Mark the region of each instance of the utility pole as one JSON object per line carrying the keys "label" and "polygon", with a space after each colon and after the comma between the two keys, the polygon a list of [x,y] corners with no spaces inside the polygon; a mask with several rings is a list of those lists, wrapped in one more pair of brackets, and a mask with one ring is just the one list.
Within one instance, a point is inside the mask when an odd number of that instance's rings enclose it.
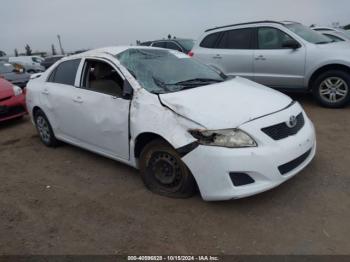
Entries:
{"label": "utility pole", "polygon": [[65,54],[62,46],[61,39],[60,35],[57,35],[58,40],[61,52],[62,56],[63,55]]}

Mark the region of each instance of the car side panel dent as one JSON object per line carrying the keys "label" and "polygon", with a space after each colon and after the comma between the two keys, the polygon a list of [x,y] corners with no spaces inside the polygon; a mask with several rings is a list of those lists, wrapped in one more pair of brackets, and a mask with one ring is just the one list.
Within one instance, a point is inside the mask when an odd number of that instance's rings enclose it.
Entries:
{"label": "car side panel dent", "polygon": [[153,133],[160,136],[176,149],[196,141],[196,139],[189,134],[188,129],[202,128],[199,125],[178,115],[171,110],[161,104],[157,95],[150,93],[144,89],[138,89],[134,91],[133,98],[130,107],[130,160],[132,165],[137,166],[137,160],[134,155],[136,140],[139,135],[145,133]]}

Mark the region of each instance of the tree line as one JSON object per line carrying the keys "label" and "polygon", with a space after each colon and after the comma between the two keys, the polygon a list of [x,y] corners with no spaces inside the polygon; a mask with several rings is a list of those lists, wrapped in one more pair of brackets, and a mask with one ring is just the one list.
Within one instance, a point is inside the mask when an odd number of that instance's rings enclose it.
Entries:
{"label": "tree line", "polygon": [[[29,44],[26,44],[24,48],[24,52],[22,52],[20,53],[16,47],[14,50],[14,54],[16,57],[19,56],[29,56],[37,54],[43,55],[47,55],[47,52],[33,52],[33,51]],[[51,47],[51,53],[52,55],[56,55],[58,54],[57,52],[54,44],[52,44]],[[5,56],[8,55],[4,52],[0,50],[0,58],[1,56]]]}
{"label": "tree line", "polygon": [[[28,45],[30,44],[26,44],[25,47],[25,52],[20,54],[19,53],[17,48],[14,49],[14,54],[16,57],[20,55],[30,56],[33,55],[33,52],[30,46]],[[51,47],[51,54],[53,55],[57,55],[57,52],[54,44],[52,44]],[[43,54],[45,53],[46,55],[46,52],[38,52],[37,53]]]}

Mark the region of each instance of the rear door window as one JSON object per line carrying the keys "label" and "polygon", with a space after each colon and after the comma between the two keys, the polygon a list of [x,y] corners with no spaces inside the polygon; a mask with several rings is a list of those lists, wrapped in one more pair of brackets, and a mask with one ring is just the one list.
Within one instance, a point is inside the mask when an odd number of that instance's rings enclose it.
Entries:
{"label": "rear door window", "polygon": [[60,63],[52,73],[48,79],[48,82],[50,82],[74,86],[77,72],[81,59],[74,59],[76,60],[71,60]]}
{"label": "rear door window", "polygon": [[218,43],[216,48],[221,49],[252,49],[252,38],[254,30],[255,29],[247,28],[243,28],[245,29],[240,29],[225,31],[222,36]]}

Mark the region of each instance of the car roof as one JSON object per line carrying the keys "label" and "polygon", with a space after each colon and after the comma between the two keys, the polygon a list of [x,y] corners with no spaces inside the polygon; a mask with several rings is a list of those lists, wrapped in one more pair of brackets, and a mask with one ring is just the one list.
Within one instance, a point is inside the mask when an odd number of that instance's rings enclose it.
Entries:
{"label": "car roof", "polygon": [[177,38],[175,39],[163,39],[153,40],[149,41],[141,42],[141,44],[151,43],[163,41],[176,41],[189,40],[194,41],[193,39],[189,38]]}
{"label": "car roof", "polygon": [[66,60],[68,60],[85,57],[86,56],[95,56],[108,54],[114,56],[119,54],[127,50],[132,49],[145,49],[162,50],[166,50],[166,49],[154,47],[142,46],[110,46],[112,47],[107,47],[90,50],[79,54],[73,55],[63,58],[61,59]]}
{"label": "car roof", "polygon": [[216,27],[205,30],[205,32],[213,31],[219,29],[227,28],[236,26],[249,25],[257,24],[268,23],[283,25],[294,24],[299,24],[298,22],[290,21],[279,21],[266,20],[262,21],[259,21],[249,22],[234,24],[229,25],[221,26]]}

